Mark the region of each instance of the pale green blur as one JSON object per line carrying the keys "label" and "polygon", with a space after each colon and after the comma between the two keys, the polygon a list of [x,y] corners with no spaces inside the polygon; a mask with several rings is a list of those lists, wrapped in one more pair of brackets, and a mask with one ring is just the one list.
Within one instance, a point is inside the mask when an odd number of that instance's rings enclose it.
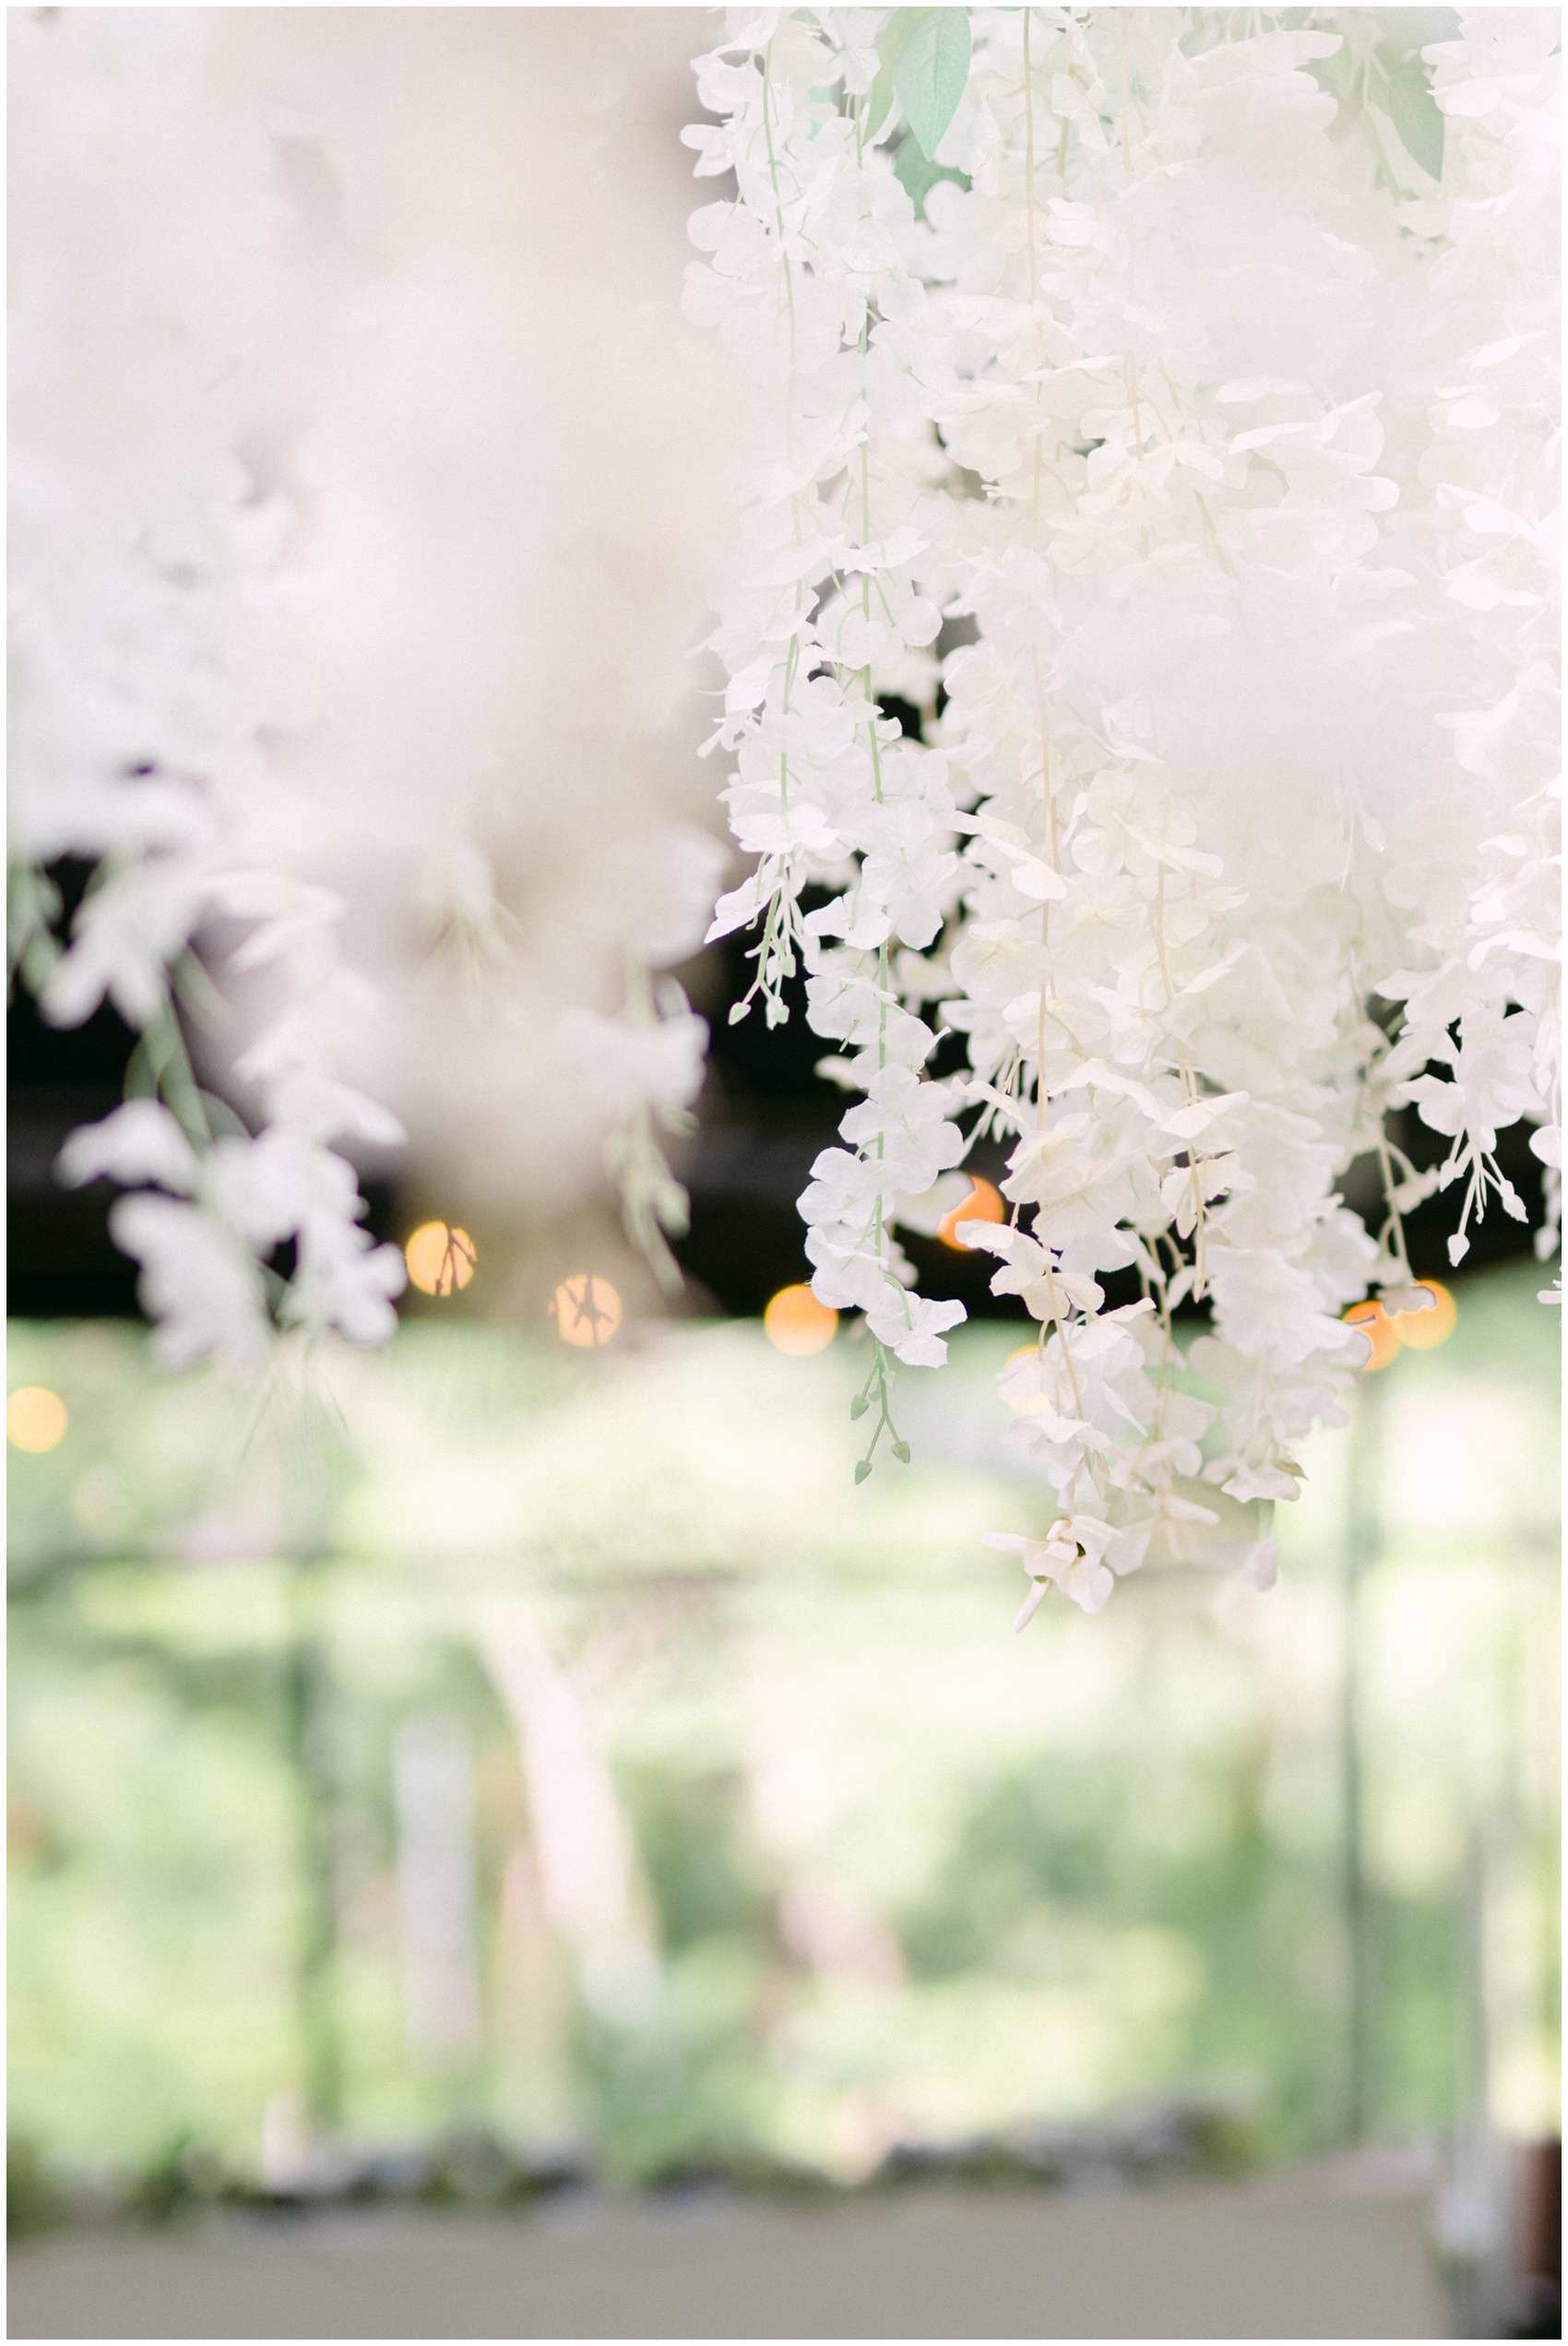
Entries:
{"label": "pale green blur", "polygon": [[[916,1458],[853,1486],[855,1348],[787,1361],[750,1325],[628,1330],[600,1357],[497,1328],[423,1320],[378,1357],[335,1352],[268,1396],[151,1374],[131,1328],[13,1326],[8,1383],[51,1385],[72,1413],[57,1451],[12,1458],[12,2131],[49,2154],[133,2167],[186,2137],[253,2167],[269,2099],[307,2089],[339,2132],[386,2143],[481,2124],[517,2145],[579,2144],[626,2173],[752,2150],[857,2175],[898,2140],[947,2141],[1173,2095],[1229,2114],[1232,2140],[1287,2154],[1342,2139],[1351,2104],[1342,1715],[1347,1435],[1318,1437],[1301,1505],[1280,1509],[1281,1585],[1258,1596],[1198,1566],[1147,1568],[1091,1619],[1054,1597],[1015,1639],[1022,1574],[981,1535],[1043,1524],[1041,1488],[1002,1446],[992,1375],[1025,1330],[964,1330],[947,1372],[900,1379],[898,1414]],[[1511,2133],[1555,2127],[1556,1326],[1525,1271],[1465,1283],[1453,1339],[1380,1377],[1382,1547],[1362,1585],[1360,1732],[1368,2014],[1360,2096],[1368,2132],[1403,2138],[1475,2122],[1474,2092]],[[663,1970],[658,2009],[618,2022],[588,2010],[540,1888],[526,1766],[474,1633],[496,1592],[523,1596],[608,1760],[636,1853],[632,1899]],[[390,1754],[400,1724],[434,1709],[463,1722],[474,1751],[481,2045],[457,2062],[411,2056],[404,2034]],[[312,1919],[301,1831],[327,1852],[333,1946],[314,1963],[303,2021],[297,1970]],[[1479,1931],[1485,1954],[1483,2039],[1462,1950]],[[312,1658],[306,1723],[287,1706],[300,1651]]]}

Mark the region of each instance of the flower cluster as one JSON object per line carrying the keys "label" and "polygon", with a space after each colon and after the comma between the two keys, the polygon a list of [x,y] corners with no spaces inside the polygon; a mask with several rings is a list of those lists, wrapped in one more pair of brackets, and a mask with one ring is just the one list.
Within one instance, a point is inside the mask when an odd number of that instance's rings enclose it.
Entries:
{"label": "flower cluster", "polygon": [[1407,1020],[1392,1061],[1425,1124],[1453,1141],[1441,1181],[1464,1184],[1459,1226],[1448,1244],[1456,1264],[1467,1250],[1467,1226],[1492,1190],[1506,1213],[1524,1220],[1525,1208],[1494,1161],[1497,1132],[1525,1114],[1538,1121],[1530,1147],[1548,1170],[1548,1219],[1536,1236],[1542,1259],[1554,1250],[1561,1210],[1561,794],[1558,672],[1559,389],[1556,363],[1560,280],[1560,28],[1545,11],[1506,10],[1467,14],[1461,39],[1431,50],[1435,100],[1446,121],[1446,238],[1429,272],[1434,316],[1441,328],[1420,466],[1435,575],[1459,625],[1450,687],[1438,716],[1452,762],[1446,792],[1466,806],[1465,862],[1413,894],[1409,874],[1402,876],[1424,964],[1398,982]]}
{"label": "flower cluster", "polygon": [[[719,902],[710,939],[762,919],[753,991],[771,1024],[784,1016],[783,982],[804,964],[813,1030],[837,1045],[832,1070],[862,1097],[843,1120],[845,1148],[823,1152],[802,1202],[815,1293],[830,1306],[862,1310],[876,1343],[873,1376],[881,1406],[873,1445],[888,1423],[886,1357],[935,1366],[962,1306],[919,1298],[893,1227],[901,1216],[940,1216],[939,1180],[965,1153],[952,1090],[925,1073],[937,1037],[899,979],[899,965],[937,941],[961,888],[948,756],[906,739],[878,704],[894,694],[929,708],[938,683],[933,648],[953,580],[938,542],[948,466],[932,439],[911,360],[930,304],[919,266],[921,238],[911,203],[874,131],[876,48],[826,18],[755,14],[732,19],[731,41],[698,65],[699,95],[723,125],[687,131],[702,176],[735,175],[740,196],[699,210],[691,234],[707,258],[687,271],[686,316],[713,327],[771,399],[772,436],[749,483],[757,566],[712,640],[730,674],[723,720],[711,744],[736,757],[727,798],[738,844],[760,858],[751,878]],[[806,910],[808,888],[827,899]]]}
{"label": "flower cluster", "polygon": [[[672,434],[678,326],[635,308],[681,231],[638,222],[639,191],[606,170],[602,62],[526,12],[403,18],[32,12],[13,32],[13,949],[47,1019],[74,1026],[107,997],[138,1034],[124,1109],[66,1146],[61,1177],[128,1185],[112,1216],[168,1361],[256,1362],[277,1323],[374,1342],[391,1331],[402,1257],[367,1237],[355,1169],[391,1161],[444,1202],[505,1221],[569,1210],[609,1173],[635,1237],[668,1282],[686,1200],[664,1157],[700,1086],[707,1030],[664,971],[695,947],[713,899],[722,851],[689,821],[701,782],[682,745],[681,659],[701,606],[694,546],[708,513]],[[472,142],[509,159],[517,88],[540,104],[542,125],[523,159],[474,173]],[[65,856],[95,868],[66,936],[47,868]]]}
{"label": "flower cluster", "polygon": [[[277,292],[267,143],[231,109],[194,103],[207,60],[201,27],[171,19],[148,39],[130,17],[58,29],[42,20],[18,28],[12,510],[14,774],[12,853],[20,863],[20,959],[49,1021],[74,1027],[108,999],[141,1037],[127,1075],[127,1104],[66,1143],[60,1177],[76,1185],[107,1175],[135,1190],[112,1209],[115,1241],[142,1264],[141,1294],[171,1367],[214,1354],[244,1368],[262,1359],[272,1320],[374,1343],[390,1333],[405,1271],[398,1251],[368,1239],[353,1167],[328,1144],[342,1139],[386,1147],[402,1137],[386,1111],[330,1074],[316,1041],[321,1015],[357,982],[337,948],[340,901],[278,857],[279,808],[262,738],[296,716],[283,547],[290,519],[279,501],[258,498],[236,451],[249,389],[241,360],[261,337]],[[234,962],[280,978],[276,1012],[245,1055],[263,1114],[255,1135],[196,1081],[185,1046],[180,1002],[206,1018],[214,1000],[193,945],[220,923],[234,940]],[[96,866],[65,945],[53,932],[59,899],[40,868],[68,855]],[[212,281],[226,252],[255,256],[246,281],[220,304]],[[286,1282],[270,1259],[290,1241],[294,1263]],[[219,195],[220,208],[192,210],[192,187]]]}
{"label": "flower cluster", "polygon": [[[731,676],[723,728],[735,839],[761,861],[721,907],[714,934],[762,919],[755,988],[772,1018],[799,958],[814,1029],[849,1047],[830,1067],[862,1094],[802,1201],[819,1296],[862,1308],[879,1342],[917,1364],[941,1359],[930,1307],[885,1293],[907,1276],[888,1224],[928,1217],[969,1134],[1007,1139],[1009,1223],[961,1226],[1039,1324],[1039,1344],[1003,1376],[1014,1440],[1044,1469],[1061,1517],[1027,1567],[1092,1610],[1120,1573],[1217,1527],[1216,1492],[1254,1511],[1243,1569],[1269,1578],[1268,1509],[1299,1490],[1301,1437],[1338,1408],[1367,1344],[1342,1316],[1371,1286],[1411,1303],[1400,1213],[1441,1178],[1519,1207],[1491,1158],[1500,1125],[1556,1113],[1550,611],[1541,573],[1549,505],[1551,75],[1545,16],[1480,13],[1429,60],[1384,54],[1362,12],[1313,11],[1307,30],[1194,11],[973,10],[973,54],[940,105],[906,66],[928,11],[737,11],[697,77],[718,125],[687,132],[703,173],[734,173],[737,196],[696,213],[687,305],[774,387],[774,441],[751,484],[755,569],[713,639]],[[1455,1146],[1441,1177],[1397,1161],[1384,1117],[1408,1101]],[[1370,1155],[1384,1175],[1388,1219],[1375,1240],[1340,1200],[1339,1177]],[[968,1077],[931,1081],[929,1004],[968,1045]],[[878,707],[895,694],[923,710],[922,743],[900,741]],[[1214,1332],[1179,1350],[1171,1313],[1206,1297]],[[1108,1309],[1102,1277],[1135,1273],[1141,1299]]]}

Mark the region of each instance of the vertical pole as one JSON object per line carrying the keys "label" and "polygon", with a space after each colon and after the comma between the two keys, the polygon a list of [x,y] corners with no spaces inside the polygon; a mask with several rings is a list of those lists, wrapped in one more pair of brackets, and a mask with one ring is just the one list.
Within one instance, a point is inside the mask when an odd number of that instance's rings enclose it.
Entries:
{"label": "vertical pole", "polygon": [[1488,2122],[1490,2054],[1486,1947],[1488,1852],[1484,1828],[1474,1823],[1467,1841],[1459,1886],[1459,1986],[1461,2053],[1457,2117],[1451,2179],[1445,2199],[1447,2245],[1454,2262],[1458,2336],[1476,2337],[1499,2334],[1502,2233],[1499,2178]]}
{"label": "vertical pole", "polygon": [[321,1576],[318,1561],[295,1561],[290,1567],[290,1636],[285,1670],[285,1714],[288,1752],[296,1811],[298,1900],[294,1959],[296,2002],[304,2096],[313,2127],[328,2132],[339,2127],[342,2114],[342,2081],[335,1973],[337,1927],[331,1786],[327,1748],[331,1670],[321,1628]]}
{"label": "vertical pole", "polygon": [[1371,1918],[1364,1859],[1364,1774],[1362,1732],[1362,1605],[1365,1578],[1376,1561],[1381,1543],[1382,1388],[1378,1372],[1362,1372],[1352,1399],[1346,1523],[1341,1719],[1342,1850],[1342,1903],[1347,1975],[1345,2136],[1352,2143],[1365,2138],[1372,2115],[1373,1987]]}
{"label": "vertical pole", "polygon": [[1462,2138],[1479,2153],[1489,2131],[1490,2058],[1486,1932],[1488,1852],[1484,1829],[1478,1824],[1471,1827],[1464,1854],[1460,1889],[1460,1975],[1462,2019],[1462,2067],[1460,2082],[1460,2130]]}

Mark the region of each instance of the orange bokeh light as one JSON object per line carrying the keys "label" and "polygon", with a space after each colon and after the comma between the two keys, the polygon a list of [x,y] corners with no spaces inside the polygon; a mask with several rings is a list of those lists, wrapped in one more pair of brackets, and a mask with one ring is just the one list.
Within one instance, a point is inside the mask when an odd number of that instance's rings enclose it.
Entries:
{"label": "orange bokeh light", "polygon": [[981,1221],[1001,1224],[1005,1219],[1005,1207],[1000,1193],[989,1181],[976,1177],[969,1194],[942,1219],[937,1233],[944,1243],[958,1251],[971,1251],[956,1234],[958,1224],[968,1221]]}
{"label": "orange bokeh light", "polygon": [[1382,1304],[1373,1299],[1351,1305],[1343,1315],[1344,1322],[1367,1334],[1372,1347],[1370,1357],[1360,1365],[1364,1373],[1381,1370],[1392,1362],[1400,1349],[1401,1338],[1399,1328],[1384,1312]]}
{"label": "orange bokeh light", "polygon": [[563,1340],[578,1348],[596,1348],[612,1340],[623,1319],[623,1302],[614,1287],[600,1275],[586,1272],[571,1275],[556,1288],[549,1308]]}
{"label": "orange bokeh light", "polygon": [[406,1242],[404,1250],[410,1279],[422,1292],[443,1297],[465,1287],[473,1276],[478,1256],[467,1232],[434,1220],[418,1227]]}
{"label": "orange bokeh light", "polygon": [[68,1426],[68,1412],[63,1399],[48,1387],[24,1387],[12,1391],[6,1400],[6,1434],[11,1445],[27,1453],[41,1454],[53,1449],[64,1437]]}
{"label": "orange bokeh light", "polygon": [[1416,1284],[1434,1297],[1431,1308],[1388,1314],[1381,1302],[1372,1298],[1349,1307],[1343,1315],[1344,1321],[1366,1331],[1372,1344],[1372,1355],[1362,1365],[1365,1371],[1376,1371],[1388,1365],[1403,1346],[1420,1352],[1434,1349],[1447,1339],[1456,1321],[1456,1307],[1451,1292],[1439,1280],[1424,1280]]}
{"label": "orange bokeh light", "polygon": [[1451,1292],[1439,1281],[1422,1279],[1418,1284],[1434,1297],[1433,1308],[1414,1312],[1401,1312],[1392,1316],[1392,1323],[1403,1345],[1414,1351],[1432,1350],[1444,1341],[1455,1324],[1456,1307]]}
{"label": "orange bokeh light", "polygon": [[781,1352],[795,1358],[812,1355],[826,1348],[833,1340],[837,1325],[837,1312],[817,1300],[809,1284],[797,1283],[778,1291],[768,1303],[764,1315],[764,1328],[769,1341]]}

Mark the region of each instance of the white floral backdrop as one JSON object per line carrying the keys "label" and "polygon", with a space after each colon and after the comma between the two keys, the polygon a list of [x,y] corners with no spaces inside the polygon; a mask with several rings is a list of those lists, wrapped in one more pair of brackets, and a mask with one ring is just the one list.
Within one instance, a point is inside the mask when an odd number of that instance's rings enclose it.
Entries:
{"label": "white floral backdrop", "polygon": [[[51,1020],[72,1025],[107,996],[140,1034],[123,1108],[67,1144],[62,1177],[125,1184],[113,1218],[168,1364],[260,1362],[279,1324],[374,1342],[391,1331],[403,1260],[364,1234],[357,1166],[456,1167],[469,1194],[545,1211],[610,1176],[666,1282],[684,1204],[663,1148],[700,1088],[706,1030],[666,975],[697,943],[723,876],[711,802],[721,788],[750,873],[719,899],[710,937],[761,923],[750,1005],[772,1023],[800,973],[828,1070],[856,1098],[802,1201],[818,1302],[863,1314],[874,1344],[857,1410],[895,1448],[894,1366],[937,1366],[962,1306],[919,1297],[895,1228],[931,1230],[967,1197],[976,1138],[1005,1143],[1004,1219],[961,1225],[1039,1326],[1001,1385],[1058,1518],[1022,1548],[1033,1605],[1053,1585],[1092,1611],[1123,1571],[1199,1541],[1264,1584],[1311,1427],[1336,1422],[1368,1341],[1341,1316],[1366,1293],[1419,1313],[1400,1216],[1436,1185],[1453,1191],[1455,1263],[1484,1209],[1526,1210],[1496,1163],[1497,1132],[1524,1117],[1555,1169],[1560,1078],[1554,529],[1559,17],[1552,9],[1253,11],[733,10],[697,69],[705,122],[683,135],[718,196],[694,215],[683,327],[674,315],[683,63],[711,28],[698,11],[19,12],[13,16],[13,955]],[[703,742],[691,650],[717,602],[723,714]],[[1440,1172],[1419,1175],[1385,1136],[1401,1102],[1453,1144]],[[1387,1218],[1367,1230],[1338,1185],[1369,1155],[1381,1166]],[[67,936],[46,866],[66,854],[97,865]],[[1172,1314],[1206,1298],[1213,1332],[1179,1346]],[[881,711],[895,695],[921,713],[918,740]]]}
{"label": "white floral backdrop", "polygon": [[[720,874],[692,650],[726,559],[723,447],[738,428],[679,345],[685,165],[677,140],[701,12],[604,12],[590,41],[569,11],[220,12],[20,12],[12,18],[13,330],[13,946],[51,1020],[74,1025],[106,994],[144,1039],[126,1109],[69,1147],[65,1177],[155,1185],[116,1208],[115,1237],[140,1260],[165,1359],[259,1359],[271,1316],[372,1341],[390,1332],[401,1257],[363,1242],[352,1165],[383,1166],[477,1209],[540,1217],[604,1183],[607,1138],[648,1244],[681,1210],[659,1141],[700,1086],[706,1029],[659,971],[698,943]],[[60,953],[37,868],[65,853],[98,862],[98,879]],[[262,1266],[291,1237],[300,1265],[284,1295]]]}
{"label": "white floral backdrop", "polygon": [[[754,994],[774,1020],[796,964],[853,1105],[802,1201],[819,1300],[864,1312],[878,1349],[863,1399],[891,1434],[887,1360],[935,1366],[961,1305],[920,1299],[893,1226],[932,1229],[970,1186],[956,1168],[977,1132],[1009,1140],[1008,1220],[959,1224],[1040,1328],[1001,1386],[1061,1507],[1048,1538],[1021,1545],[1036,1604],[1052,1584],[1092,1611],[1123,1572],[1222,1521],[1195,1482],[1252,1509],[1241,1569],[1265,1582],[1275,1568],[1267,1516],[1299,1489],[1298,1450],[1368,1356],[1340,1315],[1374,1287],[1391,1314],[1431,1307],[1411,1279],[1400,1215],[1436,1186],[1455,1188],[1455,1264],[1487,1202],[1526,1212],[1494,1161],[1497,1130],[1525,1115],[1555,1168],[1560,1090],[1554,621],[1557,14],[1312,10],[1303,20],[1204,10],[733,11],[698,80],[721,125],[688,131],[702,173],[737,187],[696,214],[686,305],[773,393],[773,430],[751,473],[754,569],[715,638],[731,673],[723,728],[735,838],[759,859],[711,934],[761,921]],[[1418,1177],[1384,1135],[1399,1102],[1453,1141],[1442,1171]],[[1338,1177],[1369,1151],[1382,1163],[1388,1219],[1372,1233],[1340,1203]],[[1180,1351],[1171,1312],[1206,1293],[1215,1332]],[[879,710],[892,694],[927,712],[919,744]],[[940,1030],[966,1038],[963,1073],[930,1073]],[[1109,1309],[1099,1277],[1131,1268],[1142,1295]],[[969,641],[942,650],[942,623],[966,621]]]}

